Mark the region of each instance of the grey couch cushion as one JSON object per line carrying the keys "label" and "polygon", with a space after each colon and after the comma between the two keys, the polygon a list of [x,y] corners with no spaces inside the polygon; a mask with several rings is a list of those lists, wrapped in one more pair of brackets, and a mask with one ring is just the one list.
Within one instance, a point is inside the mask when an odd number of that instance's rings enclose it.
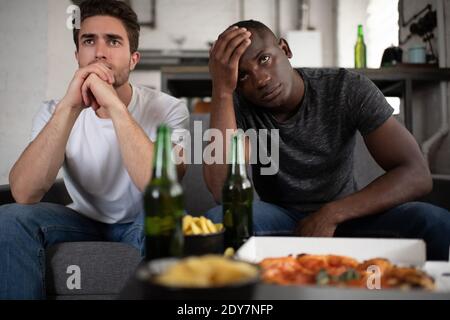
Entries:
{"label": "grey couch cushion", "polygon": [[[202,164],[194,164],[194,139],[202,139],[194,136],[194,121],[201,122],[202,126],[202,137],[204,131],[209,128],[209,114],[192,114],[190,120],[191,146],[191,156],[190,163],[187,167],[187,170],[182,182],[186,212],[194,216],[202,215],[209,209],[215,206],[216,204],[211,194],[208,190],[204,181],[202,168]],[[207,142],[203,142],[203,146],[205,146]]]}
{"label": "grey couch cushion", "polygon": [[[118,294],[141,260],[139,252],[134,248],[126,244],[109,242],[74,242],[70,243],[63,243],[55,245],[49,248],[46,253],[46,287],[47,293],[50,297],[54,295],[77,295],[81,296],[114,295]],[[70,286],[70,284],[76,284],[75,279],[78,266],[79,267],[80,283],[80,288]]]}

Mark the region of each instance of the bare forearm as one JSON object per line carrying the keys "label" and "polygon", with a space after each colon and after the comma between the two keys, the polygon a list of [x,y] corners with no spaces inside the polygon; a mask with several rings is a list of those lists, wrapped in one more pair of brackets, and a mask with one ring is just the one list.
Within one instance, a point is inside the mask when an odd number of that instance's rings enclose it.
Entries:
{"label": "bare forearm", "polygon": [[66,145],[72,128],[81,110],[68,107],[62,101],[56,108],[55,112],[50,120],[40,133],[28,146],[17,161],[10,172],[9,179],[13,196],[17,202],[27,204],[39,202],[54,182],[59,170],[63,164]]}
{"label": "bare forearm", "polygon": [[222,187],[226,179],[228,171],[228,167],[226,163],[227,155],[227,151],[229,148],[230,140],[229,142],[226,136],[226,129],[235,129],[237,128],[233,104],[233,100],[231,95],[225,96],[220,96],[219,94],[213,93],[210,126],[212,128],[218,129],[222,133],[223,141],[222,159],[221,163],[209,164],[204,163],[204,173],[207,186],[212,193],[216,201],[221,202],[221,195]]}
{"label": "bare forearm", "polygon": [[432,181],[428,169],[418,166],[412,167],[404,166],[400,166],[391,170],[371,183],[366,187],[358,192],[347,197],[327,204],[334,219],[336,224],[352,219],[379,213],[406,202],[411,201],[426,194],[431,191],[432,185]]}
{"label": "bare forearm", "polygon": [[111,115],[114,125],[120,148],[123,162],[125,167],[133,182],[140,191],[144,191],[151,178],[152,172],[153,153],[154,145],[140,126],[136,122],[124,107],[124,109]]}
{"label": "bare forearm", "polygon": [[218,129],[222,134],[223,140],[223,150],[216,150],[216,152],[222,151],[221,160],[216,153],[215,157],[223,164],[204,164],[204,175],[206,183],[214,198],[217,202],[221,202],[221,194],[222,188],[227,176],[228,167],[226,164],[228,147],[230,143],[229,139],[226,135],[227,129],[236,130],[236,119],[234,111],[233,98],[233,92],[236,90],[238,82],[239,62],[242,56],[249,46],[251,42],[250,38],[251,34],[246,28],[240,28],[233,26],[221,33],[210,52],[209,69],[211,75],[213,91],[212,96],[211,128]]}

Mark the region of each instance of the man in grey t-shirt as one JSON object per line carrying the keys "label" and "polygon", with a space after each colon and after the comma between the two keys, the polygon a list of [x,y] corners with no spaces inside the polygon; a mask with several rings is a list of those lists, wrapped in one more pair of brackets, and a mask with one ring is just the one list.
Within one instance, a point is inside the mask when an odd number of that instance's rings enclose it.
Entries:
{"label": "man in grey t-shirt", "polygon": [[[288,61],[292,54],[286,41],[277,39],[270,29],[259,22],[251,20],[237,23],[222,33],[211,50],[209,67],[213,82],[211,128],[219,129],[224,135],[227,129],[278,129],[280,143],[267,147],[279,149],[279,171],[273,175],[262,175],[263,164],[259,161],[252,165],[253,181],[261,200],[254,203],[254,230],[257,235],[280,234],[295,234],[301,236],[329,237],[333,236],[422,238],[427,242],[428,259],[448,259],[450,240],[450,212],[426,203],[409,202],[431,191],[432,181],[428,167],[413,136],[392,117],[392,109],[376,86],[364,76],[342,69],[293,69]],[[386,173],[361,190],[356,189],[353,171],[353,152],[357,130],[361,133],[371,154]],[[227,165],[215,163],[204,166],[205,180],[215,199],[220,203],[222,186],[227,176]],[[212,220],[221,220],[221,207],[216,207],[207,214]],[[224,161],[227,156],[224,143]],[[258,141],[258,147],[264,144]]]}

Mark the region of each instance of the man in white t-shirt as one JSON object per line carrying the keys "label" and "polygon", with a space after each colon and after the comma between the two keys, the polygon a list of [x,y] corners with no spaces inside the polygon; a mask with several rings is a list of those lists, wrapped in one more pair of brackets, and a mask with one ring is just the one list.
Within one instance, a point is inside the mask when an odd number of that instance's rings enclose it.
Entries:
{"label": "man in white t-shirt", "polygon": [[[157,125],[165,123],[178,132],[188,129],[189,115],[186,106],[175,98],[154,90],[129,84],[129,74],[139,61],[138,45],[139,31],[136,14],[123,2],[107,0],[88,0],[81,4],[81,28],[74,31],[75,53],[79,66],[63,98],[59,101],[51,101],[44,104],[34,119],[31,142],[14,165],[10,173],[10,183],[13,196],[17,203],[0,207],[0,298],[45,298],[45,271],[44,250],[55,243],[77,241],[114,241],[128,243],[144,253],[142,193],[151,178],[152,170],[152,160]],[[73,203],[67,207],[55,204],[39,202],[54,182],[61,167],[64,167],[64,181]],[[179,177],[183,176],[185,169],[184,164],[177,167]]]}

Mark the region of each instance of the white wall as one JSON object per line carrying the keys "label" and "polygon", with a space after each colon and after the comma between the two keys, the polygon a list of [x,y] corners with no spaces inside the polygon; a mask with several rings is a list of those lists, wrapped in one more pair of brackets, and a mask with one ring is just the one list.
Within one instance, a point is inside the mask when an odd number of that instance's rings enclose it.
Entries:
{"label": "white wall", "polygon": [[0,0],[0,106],[1,110],[0,121],[0,184],[8,183],[9,170],[29,141],[32,118],[39,106],[39,102],[44,100],[47,86],[47,1],[43,0],[34,1],[24,0]]}
{"label": "white wall", "polygon": [[176,37],[185,36],[186,40],[182,49],[207,49],[207,41],[213,41],[219,32],[234,21],[238,20],[238,1],[208,0],[165,0],[163,1],[157,1],[156,16],[156,29],[142,28],[141,33],[140,48],[150,49],[174,49],[178,47],[169,39]]}
{"label": "white wall", "polygon": [[[141,32],[141,48],[150,49],[177,49],[177,45],[170,38],[183,36],[187,38],[182,49],[208,49],[208,42],[215,41],[218,35],[226,28],[233,23],[239,21],[241,16],[239,0],[166,0],[157,2],[156,15],[156,30],[144,27]],[[275,0],[244,0],[244,6],[243,19],[252,19],[261,21],[271,28],[275,28]],[[296,27],[296,17],[297,13],[296,0],[280,0],[280,30],[281,36],[285,36],[287,31]],[[331,2],[335,0],[314,0],[315,3]],[[321,16],[320,12],[315,16]]]}
{"label": "white wall", "polygon": [[69,16],[65,11],[72,3],[68,0],[48,0],[48,56],[48,73],[46,95],[46,99],[59,99],[63,97],[66,91],[68,84],[72,78],[74,73],[78,66],[75,57],[76,48],[72,36],[72,31],[66,27],[66,21]]}
{"label": "white wall", "polygon": [[310,0],[310,25],[322,33],[322,59],[324,67],[332,67],[337,65],[337,51],[336,53],[337,45],[336,33],[337,21],[337,0]]}

